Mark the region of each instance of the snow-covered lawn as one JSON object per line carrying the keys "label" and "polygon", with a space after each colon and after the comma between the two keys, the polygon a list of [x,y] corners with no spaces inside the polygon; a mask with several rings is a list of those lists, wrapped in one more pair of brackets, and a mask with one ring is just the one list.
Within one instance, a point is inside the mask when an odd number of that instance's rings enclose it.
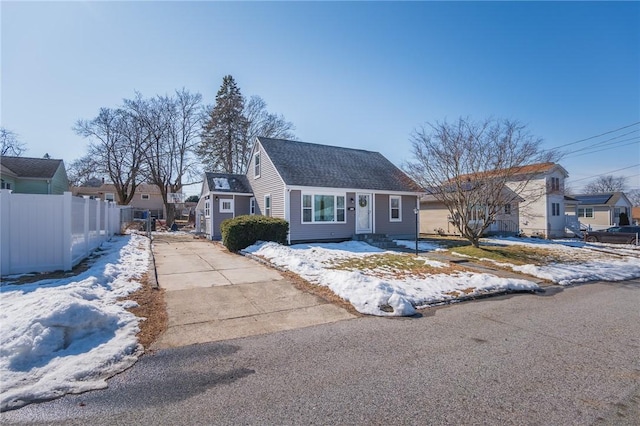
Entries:
{"label": "snow-covered lawn", "polygon": [[525,248],[542,248],[555,252],[560,259],[565,261],[540,264],[534,264],[516,265],[488,260],[500,266],[509,268],[516,272],[522,273],[550,281],[562,285],[568,285],[590,281],[602,280],[607,281],[621,281],[640,277],[640,246],[588,243],[576,240],[548,240],[520,238],[493,238],[481,240],[483,244],[502,245],[519,245]]}
{"label": "snow-covered lawn", "polygon": [[7,285],[0,288],[0,343],[1,411],[16,408],[36,400],[50,399],[68,393],[76,393],[107,387],[106,378],[126,369],[136,361],[142,350],[136,338],[139,319],[127,311],[135,302],[118,300],[137,290],[141,286],[137,279],[148,271],[150,247],[146,238],[133,234],[129,236],[118,236],[101,246],[101,253],[86,271],[72,277],[39,281],[33,284]]}
{"label": "snow-covered lawn", "polygon": [[[504,278],[489,274],[452,270],[449,265],[420,257],[405,254],[405,259],[397,259],[398,253],[384,251],[362,242],[351,241],[342,243],[306,244],[284,246],[274,243],[261,243],[245,248],[245,252],[262,257],[277,266],[286,269],[299,275],[310,282],[330,288],[335,294],[348,301],[361,313],[384,316],[405,316],[415,314],[416,308],[494,292],[515,291],[534,291],[539,289],[538,285],[528,280]],[[356,260],[380,255],[393,256],[387,263],[383,260],[360,263]],[[410,270],[403,270],[402,263],[412,265]],[[423,268],[416,267],[415,263],[423,263]],[[393,262],[401,262],[398,266],[393,267]],[[430,249],[438,248],[433,245]]]}

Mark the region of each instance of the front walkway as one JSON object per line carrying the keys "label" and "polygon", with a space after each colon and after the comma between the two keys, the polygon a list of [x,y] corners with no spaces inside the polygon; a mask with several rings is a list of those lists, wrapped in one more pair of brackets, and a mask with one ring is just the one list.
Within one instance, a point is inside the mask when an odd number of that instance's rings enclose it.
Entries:
{"label": "front walkway", "polygon": [[155,258],[159,286],[165,290],[168,318],[168,330],[152,345],[152,349],[157,349],[223,340],[294,329],[354,318],[352,314],[333,304],[297,289],[276,271],[250,259],[228,252],[222,245],[183,234],[154,234],[152,248]]}

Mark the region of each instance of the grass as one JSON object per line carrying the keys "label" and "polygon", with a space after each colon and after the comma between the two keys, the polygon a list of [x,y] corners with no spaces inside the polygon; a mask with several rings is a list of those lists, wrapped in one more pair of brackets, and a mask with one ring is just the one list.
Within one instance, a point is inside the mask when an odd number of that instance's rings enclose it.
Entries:
{"label": "grass", "polygon": [[555,262],[565,262],[570,261],[558,251],[542,248],[524,247],[515,245],[511,246],[483,246],[476,248],[470,245],[468,246],[452,248],[449,252],[465,255],[477,259],[489,259],[496,262],[507,263],[518,265],[530,264],[543,265]]}
{"label": "grass", "polygon": [[331,268],[340,270],[359,271],[373,273],[377,275],[392,276],[399,278],[410,275],[450,274],[464,269],[454,266],[436,267],[428,264],[422,259],[417,258],[413,255],[409,254],[394,254],[386,253],[383,254],[337,260]]}

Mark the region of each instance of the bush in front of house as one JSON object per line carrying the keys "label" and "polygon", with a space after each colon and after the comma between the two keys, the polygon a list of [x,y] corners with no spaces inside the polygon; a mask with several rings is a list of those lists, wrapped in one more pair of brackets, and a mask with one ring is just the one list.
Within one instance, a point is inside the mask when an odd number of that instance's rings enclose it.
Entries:
{"label": "bush in front of house", "polygon": [[289,224],[285,220],[277,218],[262,216],[243,215],[230,219],[224,220],[221,224],[222,241],[229,251],[237,252],[253,244],[258,241],[272,241],[282,244],[286,244]]}

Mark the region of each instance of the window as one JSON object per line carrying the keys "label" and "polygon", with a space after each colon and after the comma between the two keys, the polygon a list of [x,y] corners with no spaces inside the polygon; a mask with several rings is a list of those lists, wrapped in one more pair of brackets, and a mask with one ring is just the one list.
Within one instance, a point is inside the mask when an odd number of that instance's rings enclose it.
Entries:
{"label": "window", "polygon": [[511,204],[505,204],[504,209],[504,214],[507,215],[511,215]]}
{"label": "window", "polygon": [[210,200],[206,200],[204,206],[204,213],[205,217],[210,217]]}
{"label": "window", "polygon": [[150,198],[149,194],[141,194],[141,199],[144,200],[149,200]]}
{"label": "window", "polygon": [[115,194],[113,193],[105,193],[105,200],[107,201],[111,201],[111,202],[115,201]]}
{"label": "window", "polygon": [[401,208],[401,196],[390,196],[389,200],[390,202],[390,221],[394,222],[398,222],[402,221]]}
{"label": "window", "polygon": [[265,195],[264,199],[265,209],[264,215],[270,217],[271,215],[271,196],[269,195]]}
{"label": "window", "polygon": [[468,211],[468,212],[467,216],[469,221],[484,221],[486,217],[486,206],[477,205],[476,206],[472,206]]}
{"label": "window", "polygon": [[558,203],[553,203],[551,204],[552,208],[552,216],[560,216],[560,204]]}
{"label": "window", "polygon": [[256,178],[260,177],[261,171],[261,163],[260,152],[256,152],[254,156],[254,178]]}
{"label": "window", "polygon": [[302,223],[345,222],[345,195],[302,194]]}
{"label": "window", "polygon": [[0,189],[11,189],[11,184],[10,182],[6,182],[3,178],[1,181],[1,185]]}
{"label": "window", "polygon": [[233,199],[220,199],[219,204],[219,212],[222,213],[233,213]]}
{"label": "window", "polygon": [[593,208],[578,208],[578,217],[588,218],[592,218],[594,217],[593,212]]}
{"label": "window", "polygon": [[250,215],[255,215],[256,213],[256,201],[254,197],[250,198]]}
{"label": "window", "polygon": [[551,190],[554,191],[559,191],[560,189],[560,178],[558,177],[551,177]]}

